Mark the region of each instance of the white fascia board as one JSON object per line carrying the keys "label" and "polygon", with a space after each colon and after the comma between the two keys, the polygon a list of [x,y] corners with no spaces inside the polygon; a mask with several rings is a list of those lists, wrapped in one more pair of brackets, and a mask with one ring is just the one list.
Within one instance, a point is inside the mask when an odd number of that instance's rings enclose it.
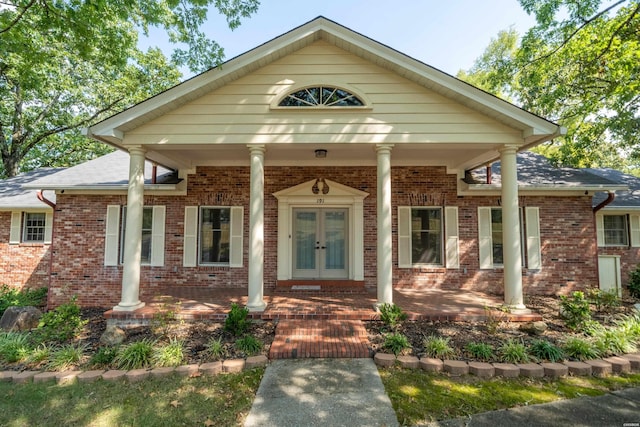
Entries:
{"label": "white fascia board", "polygon": [[[518,192],[522,195],[545,195],[545,194],[557,196],[568,195],[585,195],[585,191],[588,195],[592,195],[597,192],[607,192],[627,189],[627,187],[622,185],[579,185],[573,186],[560,184],[538,185],[526,185],[518,185]],[[458,195],[468,196],[497,195],[501,194],[501,185],[497,184],[469,184],[461,182],[458,189]]]}
{"label": "white fascia board", "polygon": [[610,211],[622,213],[625,212],[630,212],[635,213],[640,212],[640,206],[614,206],[608,205],[601,209],[601,211]]}
{"label": "white fascia board", "polygon": [[41,202],[42,207],[39,207],[31,205],[10,205],[12,206],[6,205],[0,206],[0,211],[5,212],[9,211],[13,211],[34,212],[53,211],[53,209],[49,206],[43,202]]}

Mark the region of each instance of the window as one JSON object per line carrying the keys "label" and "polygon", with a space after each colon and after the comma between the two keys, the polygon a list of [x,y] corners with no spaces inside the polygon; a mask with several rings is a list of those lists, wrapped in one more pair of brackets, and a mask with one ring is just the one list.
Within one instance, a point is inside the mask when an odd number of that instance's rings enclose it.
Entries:
{"label": "window", "polygon": [[[152,233],[153,231],[153,207],[143,207],[142,239],[141,254],[141,264],[151,264]],[[126,227],[126,207],[123,207],[122,210],[120,246],[120,262],[124,262],[124,247]]]}
{"label": "window", "polygon": [[411,208],[411,258],[412,264],[442,264],[442,210],[439,208]]}
{"label": "window", "polygon": [[604,246],[628,246],[629,241],[628,238],[629,237],[627,225],[627,215],[603,215],[604,237]]}
{"label": "window", "polygon": [[[165,206],[145,206],[143,209],[143,217],[141,243],[141,264],[153,266],[164,266],[164,260],[165,220],[166,210]],[[104,265],[109,266],[116,266],[124,262],[124,253],[126,234],[126,207],[118,205],[108,205],[107,209],[105,225],[105,252]]]}
{"label": "window", "polygon": [[424,266],[440,266],[448,268],[459,268],[458,210],[455,206],[437,207],[420,207],[398,206],[398,268],[410,268]]}
{"label": "window", "polygon": [[[504,253],[502,208],[478,207],[478,224],[480,269],[502,267],[504,263]],[[530,269],[541,269],[541,252],[539,222],[539,207],[526,207],[520,210],[520,234],[522,264]]]}
{"label": "window", "polygon": [[45,213],[24,213],[24,219],[23,242],[44,242],[46,215]]}
{"label": "window", "polygon": [[199,264],[229,264],[230,236],[230,208],[214,208],[202,207],[200,211]]}
{"label": "window", "polygon": [[302,89],[292,93],[283,98],[278,105],[281,107],[350,107],[365,106],[364,102],[355,95],[345,90],[339,88],[327,86],[315,86]]}
{"label": "window", "polygon": [[10,244],[31,243],[42,243],[47,244],[51,243],[53,215],[47,212],[26,212],[16,211],[11,213],[11,220],[9,242]]}
{"label": "window", "polygon": [[239,267],[243,267],[243,207],[239,206],[223,207],[211,207],[185,206],[184,223],[183,267],[196,267],[197,265]]}

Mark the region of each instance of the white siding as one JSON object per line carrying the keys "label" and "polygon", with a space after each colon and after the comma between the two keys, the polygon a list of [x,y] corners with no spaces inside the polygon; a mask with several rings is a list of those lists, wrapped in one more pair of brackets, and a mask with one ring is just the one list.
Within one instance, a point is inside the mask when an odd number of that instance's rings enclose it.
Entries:
{"label": "white siding", "polygon": [[[297,143],[351,143],[355,142],[370,143],[384,137],[385,142],[437,143],[442,142],[471,143],[522,143],[521,133],[363,59],[348,53],[324,41],[318,41],[312,45],[257,70],[253,73],[237,80],[128,133],[127,143],[132,144],[157,141],[160,136],[165,144],[196,144]],[[336,85],[361,95],[370,102],[369,109],[325,109],[321,112],[279,109],[272,110],[270,105],[292,90],[312,84]]]}

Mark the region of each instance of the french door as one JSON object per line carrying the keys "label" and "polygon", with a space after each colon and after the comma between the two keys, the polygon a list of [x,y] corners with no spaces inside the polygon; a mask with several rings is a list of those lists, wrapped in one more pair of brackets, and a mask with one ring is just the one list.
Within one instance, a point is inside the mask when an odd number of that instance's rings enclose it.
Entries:
{"label": "french door", "polygon": [[349,209],[329,208],[293,208],[293,277],[301,279],[343,279],[348,278],[348,213]]}

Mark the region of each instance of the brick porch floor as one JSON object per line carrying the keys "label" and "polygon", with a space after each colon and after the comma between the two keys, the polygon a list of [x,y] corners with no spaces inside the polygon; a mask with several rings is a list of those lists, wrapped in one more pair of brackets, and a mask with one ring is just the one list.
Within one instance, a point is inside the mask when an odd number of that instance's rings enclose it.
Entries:
{"label": "brick porch floor", "polygon": [[[377,295],[364,289],[348,290],[329,289],[320,291],[314,290],[265,290],[264,300],[267,304],[266,311],[250,313],[250,318],[268,320],[291,319],[320,320],[376,320],[380,318],[374,308]],[[153,295],[143,295],[142,300],[146,302],[146,306],[133,312],[115,312],[110,310],[105,313],[105,318],[126,321],[151,319],[156,311],[166,306],[178,309],[179,317],[188,320],[210,319],[221,320],[225,318],[232,302],[245,306],[248,300],[246,289],[210,289],[198,287],[175,287],[153,290]],[[501,297],[465,290],[427,289],[395,289],[393,295],[394,303],[401,307],[408,315],[410,320],[443,320],[462,321],[483,320],[487,317],[485,307],[499,308],[503,302]],[[540,320],[541,316],[535,313],[528,314],[508,314],[511,321],[529,321]]]}

